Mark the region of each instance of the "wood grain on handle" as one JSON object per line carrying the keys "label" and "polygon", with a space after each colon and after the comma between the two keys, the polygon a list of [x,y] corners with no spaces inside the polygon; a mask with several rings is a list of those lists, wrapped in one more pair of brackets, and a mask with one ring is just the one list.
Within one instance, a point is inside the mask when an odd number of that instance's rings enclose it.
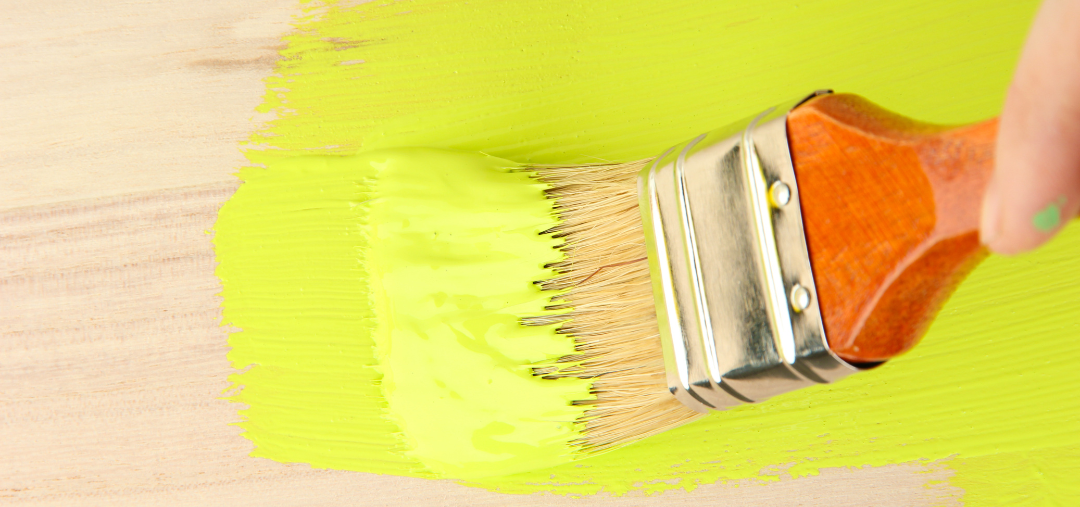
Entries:
{"label": "wood grain on handle", "polygon": [[958,128],[926,124],[896,115],[852,94],[821,95],[794,110],[788,115],[788,129],[812,266],[826,333],[831,349],[847,361],[862,363],[883,361],[906,351],[918,342],[941,307],[963,278],[987,255],[978,238],[979,212],[984,191],[992,170],[997,119]]}

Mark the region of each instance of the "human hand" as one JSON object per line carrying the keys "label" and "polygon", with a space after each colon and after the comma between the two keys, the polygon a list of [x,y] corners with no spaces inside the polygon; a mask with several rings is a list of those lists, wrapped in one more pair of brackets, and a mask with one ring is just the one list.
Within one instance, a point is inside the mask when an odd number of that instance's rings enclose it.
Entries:
{"label": "human hand", "polygon": [[995,169],[984,198],[980,231],[982,242],[997,253],[1013,254],[1032,249],[1047,241],[1080,210],[1080,0],[1046,0],[1039,10],[1026,41],[1001,114],[995,156]]}

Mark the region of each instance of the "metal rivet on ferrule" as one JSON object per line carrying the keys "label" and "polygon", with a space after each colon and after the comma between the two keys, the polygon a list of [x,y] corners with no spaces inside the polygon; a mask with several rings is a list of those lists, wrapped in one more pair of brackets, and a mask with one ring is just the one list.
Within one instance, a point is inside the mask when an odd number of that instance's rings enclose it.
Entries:
{"label": "metal rivet on ferrule", "polygon": [[808,290],[799,284],[795,284],[790,291],[790,302],[793,308],[796,312],[800,312],[806,309],[810,304],[810,294]]}
{"label": "metal rivet on ferrule", "polygon": [[782,207],[790,202],[791,194],[790,186],[781,181],[775,181],[769,188],[769,192],[768,192],[770,203],[775,207]]}

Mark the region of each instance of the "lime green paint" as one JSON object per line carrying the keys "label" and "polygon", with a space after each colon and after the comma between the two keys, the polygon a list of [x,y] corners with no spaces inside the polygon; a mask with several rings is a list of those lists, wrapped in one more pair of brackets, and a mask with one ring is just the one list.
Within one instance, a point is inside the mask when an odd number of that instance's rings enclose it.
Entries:
{"label": "lime green paint", "polygon": [[573,353],[573,341],[549,327],[524,327],[517,324],[522,315],[541,315],[550,297],[529,282],[553,276],[543,265],[557,259],[557,240],[539,233],[556,223],[543,187],[509,161],[483,155],[414,148],[368,152],[354,156],[302,156],[276,161],[267,168],[244,168],[242,189],[220,212],[215,240],[227,304],[225,318],[245,330],[232,336],[230,358],[238,368],[257,365],[234,379],[246,387],[236,399],[253,405],[245,412],[247,435],[260,444],[257,455],[327,467],[468,478],[486,477],[557,465],[571,460],[569,441],[578,436],[575,424],[584,410],[571,402],[590,399],[591,382],[575,379],[547,380],[531,375],[534,367]]}
{"label": "lime green paint", "polygon": [[369,470],[382,473],[425,474],[417,463],[401,454],[397,426],[385,418],[386,403],[380,390],[373,342],[368,336],[376,323],[366,268],[366,213],[356,204],[376,197],[369,191],[371,171],[337,156],[310,160],[291,158],[277,160],[270,168],[246,167],[238,174],[244,183],[220,211],[213,238],[219,263],[217,274],[223,282],[223,321],[244,329],[229,336],[229,361],[244,372],[231,377],[244,388],[231,399],[249,406],[242,411],[244,435],[255,443],[254,456],[310,463],[315,467],[345,468],[357,454],[366,457]]}
{"label": "lime green paint", "polygon": [[1051,203],[1033,217],[1032,222],[1036,229],[1043,232],[1050,232],[1059,226],[1061,222],[1061,208],[1066,204],[1067,200],[1065,196],[1061,196],[1057,201]]}
{"label": "lime green paint", "polygon": [[[545,0],[452,2],[420,0],[325,8],[299,22],[268,85],[263,110],[279,115],[249,140],[247,157],[268,169],[244,168],[237,204],[251,191],[248,177],[287,178],[288,158],[305,153],[354,153],[362,149],[422,146],[482,152],[519,162],[567,163],[646,158],[675,143],[819,87],[857,92],[891,109],[922,119],[946,123],[972,122],[998,113],[1035,1],[739,1]],[[693,489],[697,484],[751,478],[774,480],[770,467],[792,464],[792,475],[815,474],[817,469],[920,461],[954,470],[949,483],[963,489],[966,505],[1044,505],[1080,497],[1072,475],[1080,446],[1080,404],[1073,401],[1080,384],[1080,304],[1079,228],[1070,227],[1038,253],[1016,258],[990,258],[967,280],[914,352],[861,376],[720,414],[599,457],[547,469],[468,482],[473,485],[510,492],[552,491],[567,494]],[[298,229],[318,244],[288,247],[295,238],[270,240],[265,218],[245,212],[249,224],[232,224],[227,205],[217,231],[225,291],[225,321],[245,330],[230,338],[235,366],[255,365],[234,379],[245,388],[237,399],[250,405],[242,424],[260,456],[341,469],[433,476],[406,453],[377,384],[373,341],[361,332],[372,311],[361,296],[367,276],[342,253],[347,249],[365,265],[361,220],[340,203],[320,197],[309,213],[327,220],[321,228]],[[348,278],[332,294],[343,299],[336,311],[325,311],[326,297],[298,290],[312,266],[292,266],[296,258],[326,258],[326,270]],[[294,179],[295,191],[341,192],[328,184]],[[321,329],[338,319],[355,331],[337,335]],[[301,270],[286,280],[263,276],[284,268]],[[251,271],[246,282],[226,277],[228,269]],[[231,255],[220,249],[221,241],[234,241]]]}
{"label": "lime green paint", "polygon": [[376,198],[369,202],[367,263],[377,305],[375,342],[390,419],[398,423],[406,442],[406,453],[439,475],[460,478],[483,477],[552,466],[570,461],[569,440],[578,436],[574,423],[584,411],[572,401],[590,399],[591,382],[575,379],[545,380],[531,374],[533,365],[547,364],[574,352],[573,341],[553,328],[520,326],[520,316],[543,314],[550,297],[529,281],[552,277],[553,273],[541,266],[558,258],[557,240],[539,234],[554,224],[551,202],[543,195],[543,187],[524,173],[507,171],[515,164],[493,157],[414,149],[376,152],[359,157],[358,163],[377,167]]}

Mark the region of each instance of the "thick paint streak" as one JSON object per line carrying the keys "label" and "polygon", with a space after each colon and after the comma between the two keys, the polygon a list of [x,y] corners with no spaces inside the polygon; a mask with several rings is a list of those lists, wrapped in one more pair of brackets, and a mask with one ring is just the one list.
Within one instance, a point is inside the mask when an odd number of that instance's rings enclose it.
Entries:
{"label": "thick paint streak", "polygon": [[573,340],[549,327],[519,326],[522,315],[543,315],[550,296],[529,282],[554,275],[542,266],[559,258],[556,239],[539,234],[556,223],[544,187],[509,161],[484,155],[415,148],[368,152],[355,156],[301,156],[242,171],[243,189],[220,211],[215,242],[228,307],[226,318],[245,329],[233,336],[230,359],[239,367],[256,365],[237,379],[246,386],[237,399],[253,405],[246,411],[248,435],[260,445],[257,455],[327,467],[450,477],[466,479],[509,474],[566,463],[572,458],[569,441],[579,436],[575,424],[584,411],[572,401],[592,399],[591,382],[574,379],[546,380],[532,375],[532,369],[574,353]]}
{"label": "thick paint streak", "polygon": [[[859,93],[891,109],[921,119],[946,123],[970,122],[997,114],[1036,2],[826,1],[798,2],[595,1],[582,4],[568,0],[438,2],[423,0],[334,8],[304,21],[288,42],[277,76],[270,78],[264,109],[281,117],[250,141],[276,150],[248,150],[248,158],[271,169],[245,169],[245,175],[280,178],[279,159],[297,154],[420,145],[483,152],[518,161],[559,163],[637,159],[811,89],[826,86]],[[1073,400],[1080,385],[1080,342],[1077,335],[1080,229],[1069,227],[1045,249],[1022,258],[990,258],[961,287],[918,348],[884,367],[840,383],[781,396],[765,404],[722,413],[603,456],[550,469],[475,482],[479,486],[513,492],[552,491],[569,494],[693,488],[698,483],[755,477],[771,481],[774,466],[796,475],[812,474],[822,468],[923,461],[956,470],[951,483],[964,489],[966,505],[1043,505],[1079,497],[1080,488],[1070,475],[1080,464],[1080,405]],[[235,263],[222,258],[226,320],[245,330],[230,339],[235,366],[257,365],[235,377],[245,388],[238,400],[250,404],[243,423],[260,456],[335,468],[420,475],[430,474],[402,453],[377,385],[372,342],[322,331],[328,320],[349,319],[358,327],[371,311],[358,295],[365,279],[344,251],[359,244],[348,208],[324,199],[326,224],[218,228],[218,238],[247,248]],[[331,272],[284,261],[299,254],[324,259],[351,280],[332,294],[301,293],[305,276]],[[293,275],[242,284],[229,278],[227,269],[297,271]],[[258,235],[294,231],[315,243],[299,245],[289,238],[254,249]],[[297,183],[297,191],[316,199],[315,187],[337,196],[333,181]],[[354,311],[326,314],[321,310],[330,296]],[[364,467],[341,466],[342,455],[364,456]],[[326,426],[334,425],[338,439],[326,438]]]}
{"label": "thick paint streak", "polygon": [[[508,172],[515,164],[495,157],[430,150],[398,149],[352,157],[357,164],[377,167],[375,198],[361,205],[369,208],[366,255],[378,322],[374,336],[390,418],[401,428],[408,454],[442,477],[468,478],[510,474],[570,462],[570,441],[578,436],[575,424],[584,411],[572,401],[592,399],[591,382],[575,379],[545,380],[532,374],[534,366],[551,364],[560,357],[574,353],[573,340],[550,327],[526,327],[519,324],[522,315],[542,315],[550,297],[529,281],[554,276],[541,266],[559,258],[557,240],[539,233],[555,224],[551,202],[542,194],[545,187],[521,172]],[[350,468],[363,470],[365,457],[359,455]]]}

